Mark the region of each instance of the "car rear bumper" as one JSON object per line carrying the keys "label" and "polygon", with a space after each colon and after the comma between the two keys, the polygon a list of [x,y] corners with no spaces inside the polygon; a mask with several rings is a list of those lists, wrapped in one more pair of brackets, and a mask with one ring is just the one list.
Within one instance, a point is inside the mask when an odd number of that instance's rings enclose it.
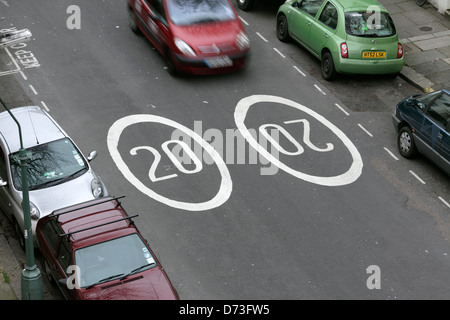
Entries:
{"label": "car rear bumper", "polygon": [[250,55],[249,50],[242,52],[226,55],[232,60],[232,65],[225,67],[209,67],[206,61],[206,57],[188,58],[182,55],[174,54],[175,62],[177,69],[183,72],[202,75],[229,72],[241,69],[245,67]]}
{"label": "car rear bumper", "polygon": [[388,59],[384,60],[369,59],[365,60],[359,59],[345,59],[339,56],[339,62],[335,64],[336,71],[340,73],[357,74],[371,74],[375,75],[380,74],[395,74],[400,72],[404,64],[404,58],[396,59]]}

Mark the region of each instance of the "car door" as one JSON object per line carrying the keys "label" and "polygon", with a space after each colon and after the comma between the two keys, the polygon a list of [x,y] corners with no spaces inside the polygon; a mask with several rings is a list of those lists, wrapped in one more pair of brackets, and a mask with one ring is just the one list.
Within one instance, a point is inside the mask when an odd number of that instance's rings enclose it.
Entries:
{"label": "car door", "polygon": [[329,1],[328,1],[320,12],[317,21],[315,18],[311,23],[309,38],[309,45],[314,54],[318,56],[320,55],[321,50],[325,45],[331,36],[335,34],[338,22],[338,12],[336,7]]}
{"label": "car door", "polygon": [[162,52],[164,49],[165,40],[166,36],[165,36],[168,31],[168,24],[163,0],[137,0],[136,3],[139,2],[141,7],[140,14],[140,18],[145,30],[145,34],[149,40],[153,43],[158,51]]}
{"label": "car door", "polygon": [[289,29],[292,37],[305,46],[309,48],[309,37],[310,29],[320,8],[322,5],[324,0],[302,0],[294,5],[288,21]]}
{"label": "car door", "polygon": [[435,125],[435,128],[433,128],[432,139],[432,146],[439,154],[443,159],[440,159],[440,161],[450,162],[450,139],[449,135],[450,125],[450,96],[443,92],[433,100],[428,107],[427,111],[427,115],[432,119]]}
{"label": "car door", "polygon": [[3,212],[10,218],[13,216],[13,212],[15,207],[16,207],[14,198],[12,193],[13,191],[13,187],[11,183],[9,171],[9,161],[7,155],[8,153],[6,148],[1,139],[0,140],[0,177],[2,181],[2,186],[0,186],[0,207]]}

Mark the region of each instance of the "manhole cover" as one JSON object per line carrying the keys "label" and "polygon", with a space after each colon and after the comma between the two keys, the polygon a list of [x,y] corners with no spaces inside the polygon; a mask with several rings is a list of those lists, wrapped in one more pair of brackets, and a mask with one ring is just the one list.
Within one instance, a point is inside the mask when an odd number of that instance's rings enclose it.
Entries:
{"label": "manhole cover", "polygon": [[428,32],[433,31],[433,27],[429,26],[422,26],[424,27],[419,27],[419,30],[424,32]]}

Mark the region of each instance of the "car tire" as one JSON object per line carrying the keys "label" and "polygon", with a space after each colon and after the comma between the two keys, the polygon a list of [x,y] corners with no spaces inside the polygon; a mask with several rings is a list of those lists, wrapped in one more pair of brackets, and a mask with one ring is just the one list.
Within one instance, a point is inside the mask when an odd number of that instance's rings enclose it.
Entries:
{"label": "car tire", "polygon": [[140,32],[140,30],[138,26],[136,16],[133,10],[130,6],[127,6],[128,20],[128,24],[130,28],[135,34],[139,34]]}
{"label": "car tire", "polygon": [[180,73],[179,72],[176,67],[174,61],[173,53],[171,52],[169,48],[166,49],[165,60],[167,65],[167,69],[168,73],[172,76],[176,76]]}
{"label": "car tire", "polygon": [[238,8],[244,11],[247,11],[251,9],[255,0],[236,0],[236,1]]}
{"label": "car tire", "polygon": [[43,270],[46,277],[50,284],[56,286],[56,282],[55,279],[54,279],[47,261],[44,261],[44,270]]}
{"label": "car tire", "polygon": [[399,153],[404,157],[407,158],[412,158],[417,154],[417,150],[412,133],[411,128],[407,126],[404,126],[399,130],[397,142],[398,146]]}
{"label": "car tire", "polygon": [[287,18],[286,17],[284,14],[282,14],[278,16],[277,20],[277,24],[276,28],[277,38],[282,42],[288,42],[290,38],[289,34]]}
{"label": "car tire", "polygon": [[332,56],[330,52],[326,52],[322,55],[321,66],[321,70],[322,76],[326,81],[330,81],[335,79],[337,77],[337,73],[334,66],[334,62]]}

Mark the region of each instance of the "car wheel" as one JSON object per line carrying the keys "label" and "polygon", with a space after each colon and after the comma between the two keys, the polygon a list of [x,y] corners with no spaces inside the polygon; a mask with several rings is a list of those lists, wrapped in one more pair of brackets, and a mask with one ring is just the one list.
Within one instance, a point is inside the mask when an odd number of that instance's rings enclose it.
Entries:
{"label": "car wheel", "polygon": [[411,158],[415,156],[417,152],[417,149],[415,145],[411,129],[409,127],[405,126],[406,127],[402,127],[399,131],[398,138],[398,148],[399,152],[403,157],[407,158]]}
{"label": "car wheel", "polygon": [[176,67],[174,62],[174,58],[172,52],[167,47],[165,58],[167,66],[167,70],[170,75],[175,76],[179,73]]}
{"label": "car wheel", "polygon": [[134,33],[139,34],[140,32],[140,30],[137,24],[137,21],[136,16],[131,7],[129,6],[127,6],[128,18],[128,24],[130,28]]}
{"label": "car wheel", "polygon": [[330,81],[336,78],[337,77],[337,73],[334,66],[334,62],[331,53],[327,52],[325,52],[322,56],[321,66],[321,70],[322,76],[325,80]]}
{"label": "car wheel", "polygon": [[251,9],[251,8],[253,4],[254,0],[237,0],[237,5],[240,9],[245,11]]}
{"label": "car wheel", "polygon": [[276,30],[278,39],[283,42],[287,42],[289,40],[288,23],[285,15],[281,14],[278,18],[277,21],[277,25]]}

